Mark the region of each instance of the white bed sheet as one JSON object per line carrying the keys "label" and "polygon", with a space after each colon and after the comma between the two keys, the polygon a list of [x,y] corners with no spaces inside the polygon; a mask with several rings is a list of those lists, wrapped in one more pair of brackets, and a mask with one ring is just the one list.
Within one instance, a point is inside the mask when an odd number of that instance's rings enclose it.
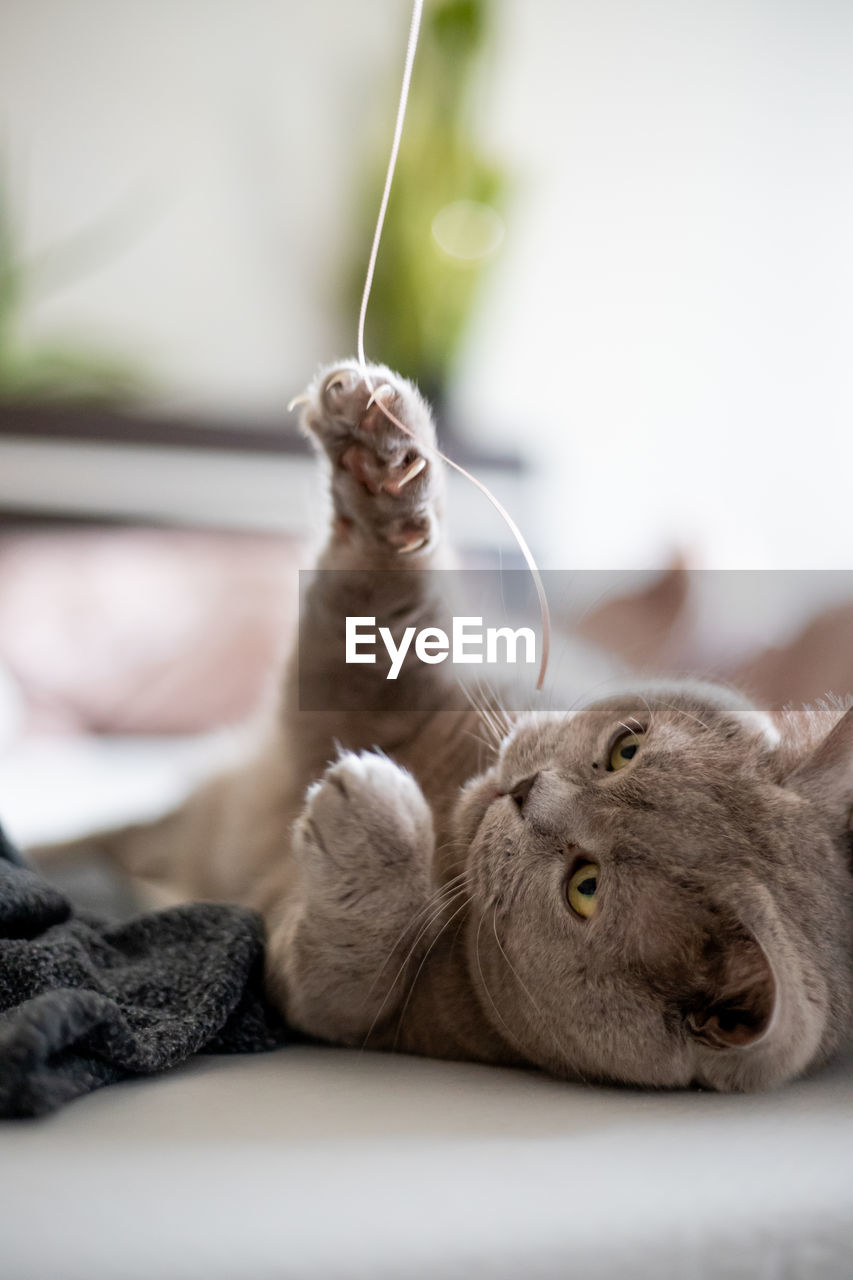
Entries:
{"label": "white bed sheet", "polygon": [[564,1085],[534,1074],[314,1047],[293,1047],[250,1059],[199,1059],[163,1077],[121,1084],[82,1099],[51,1118],[0,1125],[0,1233],[3,1275],[12,1280],[173,1280],[264,1280],[268,1277],[411,1280],[548,1278],[681,1280],[754,1279],[850,1280],[853,1269],[853,1057],[773,1095],[746,1097],[697,1092],[665,1094]]}

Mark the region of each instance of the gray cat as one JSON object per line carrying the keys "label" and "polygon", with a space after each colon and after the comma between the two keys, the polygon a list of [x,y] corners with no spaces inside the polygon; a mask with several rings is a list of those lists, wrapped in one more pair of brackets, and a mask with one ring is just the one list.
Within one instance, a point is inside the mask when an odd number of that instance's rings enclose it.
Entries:
{"label": "gray cat", "polygon": [[[359,574],[318,574],[303,610],[299,669],[291,659],[276,719],[262,753],[249,765],[211,783],[166,820],[89,839],[137,875],[169,883],[188,896],[243,901],[262,909],[268,923],[268,989],[293,1025],[322,1040],[443,1057],[538,1067],[566,1079],[747,1090],[776,1086],[827,1060],[850,1029],[853,982],[853,879],[850,865],[853,800],[853,707],[825,706],[771,720],[730,690],[700,683],[638,689],[567,713],[532,712],[504,719],[495,706],[447,711],[448,664],[429,666],[409,654],[393,685],[381,663],[340,672],[342,632],[347,614],[393,616],[395,629],[433,625],[443,609],[431,568],[451,564],[442,539],[443,480],[429,409],[413,386],[381,366],[370,369],[374,387],[413,434],[402,433],[383,413],[354,363],[322,372],[306,394],[302,422],[328,465],[334,520],[318,567]],[[324,689],[334,711],[299,710],[311,688]]]}

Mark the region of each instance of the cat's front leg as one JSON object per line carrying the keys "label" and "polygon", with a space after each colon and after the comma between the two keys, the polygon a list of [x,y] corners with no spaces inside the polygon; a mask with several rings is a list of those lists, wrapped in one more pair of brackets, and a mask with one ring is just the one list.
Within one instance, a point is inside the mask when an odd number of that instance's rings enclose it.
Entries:
{"label": "cat's front leg", "polygon": [[[443,466],[433,451],[435,431],[429,408],[414,386],[382,366],[370,366],[368,382],[355,362],[325,370],[307,391],[301,422],[327,464],[333,515],[328,541],[311,578],[302,583],[298,650],[289,666],[283,708],[291,772],[302,786],[318,775],[338,743],[352,750],[374,747],[397,750],[418,722],[451,704],[457,686],[450,664],[421,661],[413,638],[426,628],[452,628],[443,574],[428,571],[448,565],[442,536]],[[353,625],[373,633],[372,652],[352,660],[350,647]],[[391,678],[392,652],[400,655]]]}
{"label": "cat's front leg", "polygon": [[360,1044],[396,1014],[406,988],[410,969],[431,937],[432,865],[434,842],[431,812],[414,778],[383,755],[344,753],[311,788],[293,833],[294,883],[270,922],[267,969],[269,991],[293,1026],[311,1035],[339,1043]]}

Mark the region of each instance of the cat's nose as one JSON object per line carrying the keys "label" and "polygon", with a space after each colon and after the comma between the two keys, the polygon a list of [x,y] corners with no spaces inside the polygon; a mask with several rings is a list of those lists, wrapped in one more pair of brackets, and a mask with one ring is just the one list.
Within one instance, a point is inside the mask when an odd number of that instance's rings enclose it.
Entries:
{"label": "cat's nose", "polygon": [[523,811],[526,802],[539,776],[538,772],[524,779],[515,786],[509,793],[519,810]]}

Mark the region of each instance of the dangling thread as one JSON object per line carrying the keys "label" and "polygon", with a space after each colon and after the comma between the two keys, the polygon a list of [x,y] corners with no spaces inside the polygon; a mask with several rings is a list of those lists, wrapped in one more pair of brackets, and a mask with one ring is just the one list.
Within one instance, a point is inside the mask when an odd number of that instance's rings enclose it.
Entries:
{"label": "dangling thread", "polygon": [[406,112],[412,71],[418,41],[423,5],[423,0],[414,0],[404,65],[403,79],[396,117],[393,139],[379,211],[369,258],[358,321],[357,352],[363,376],[373,392],[373,386],[368,377],[364,347],[364,334],[367,308],[372,287],[379,247],[398,155]]}
{"label": "dangling thread", "polygon": [[[371,402],[375,402],[385,416],[407,435],[413,436],[413,432],[386,407],[370,379],[364,349],[365,322],[382,232],[400,145],[408,100],[412,69],[418,41],[423,5],[423,0],[414,0],[404,66],[404,70],[392,144],[381,202],[368,263],[358,322],[357,349],[361,373],[371,392]],[[542,654],[536,688],[541,691],[547,669],[550,646],[550,613],[543,582],[532,553],[518,526],[501,503],[481,481],[434,446],[429,446],[429,451],[473,484],[488,500],[504,521],[517,543],[534,582],[540,609],[542,632]]]}

